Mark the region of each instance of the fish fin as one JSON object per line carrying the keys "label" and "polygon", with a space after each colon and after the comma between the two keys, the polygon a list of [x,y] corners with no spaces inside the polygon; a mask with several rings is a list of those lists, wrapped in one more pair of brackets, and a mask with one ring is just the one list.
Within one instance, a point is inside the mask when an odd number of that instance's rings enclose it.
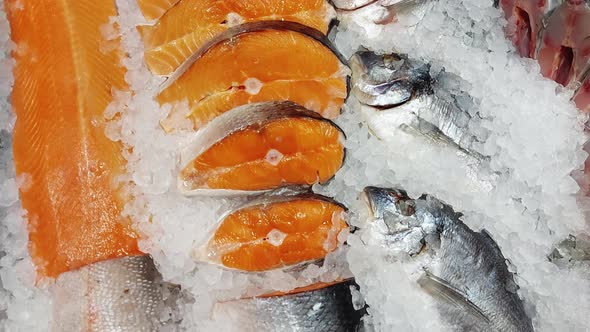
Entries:
{"label": "fish fin", "polygon": [[441,300],[456,307],[465,309],[465,310],[476,318],[484,321],[488,323],[491,321],[489,319],[485,314],[482,309],[469,300],[462,292],[450,284],[445,280],[440,278],[425,270],[425,272],[417,281],[421,288],[425,290],[430,295],[433,297]]}
{"label": "fish fin", "polygon": [[400,129],[410,134],[416,134],[432,140],[432,141],[441,143],[446,146],[451,146],[458,149],[462,149],[456,143],[447,136],[437,127],[431,123],[416,115],[415,123],[411,125],[405,124],[400,125]]}
{"label": "fish fin", "polygon": [[422,133],[429,131],[432,137],[436,137],[438,141],[444,142],[449,146],[453,147],[481,162],[485,161],[488,158],[474,150],[464,147],[460,144],[464,137],[456,137],[453,140],[452,136],[458,136],[455,134],[463,128],[455,123],[452,114],[461,114],[466,117],[471,118],[468,112],[463,109],[453,102],[434,96],[434,100],[428,109],[424,109],[415,113],[418,120],[418,124]]}

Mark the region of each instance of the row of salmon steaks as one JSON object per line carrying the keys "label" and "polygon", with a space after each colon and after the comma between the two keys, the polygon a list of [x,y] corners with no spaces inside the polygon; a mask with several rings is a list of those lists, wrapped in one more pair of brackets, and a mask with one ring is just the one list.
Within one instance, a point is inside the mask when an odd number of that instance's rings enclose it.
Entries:
{"label": "row of salmon steaks", "polygon": [[323,1],[277,2],[271,7],[266,2],[212,1],[182,1],[156,12],[142,5],[144,16],[158,20],[155,24],[138,28],[145,45],[144,61],[154,75],[169,75],[156,98],[162,105],[173,104],[171,112],[160,124],[167,133],[186,129],[197,132],[190,144],[181,151],[178,188],[184,195],[264,195],[246,206],[225,216],[204,248],[207,261],[243,271],[263,271],[321,259],[340,245],[337,235],[348,229],[345,219],[345,207],[331,199],[298,190],[279,190],[284,187],[299,188],[328,182],[343,164],[345,152],[344,143],[345,135],[330,119],[336,119],[347,96],[347,67],[345,61],[332,46],[326,36],[333,10],[329,3]]}
{"label": "row of salmon steaks", "polygon": [[[154,25],[138,27],[146,46],[145,61],[152,74],[170,75],[157,98],[161,104],[174,103],[178,105],[161,124],[166,132],[177,130],[178,119],[191,119],[191,127],[200,134],[190,146],[181,153],[181,169],[178,179],[178,188],[187,195],[259,193],[290,185],[303,186],[327,182],[342,165],[345,153],[343,144],[344,134],[330,119],[336,119],[347,96],[347,64],[326,38],[332,16],[332,7],[324,1],[280,2],[272,6],[257,1],[248,3],[211,1],[197,2],[184,1],[163,3],[157,8],[140,1],[140,6],[145,16],[156,21]],[[543,74],[564,85],[574,82],[583,82],[588,70],[584,64],[589,56],[585,41],[578,40],[583,28],[566,24],[560,29],[553,27],[567,21],[590,22],[582,19],[589,14],[584,5],[570,3],[560,6],[549,2],[541,8],[527,1],[501,1],[501,5],[509,21],[508,33],[522,55],[539,58]],[[224,265],[238,268],[258,270],[319,258],[327,252],[321,249],[333,219],[327,214],[318,214],[316,235],[296,245],[295,237],[278,224],[273,226],[289,235],[285,239],[289,246],[251,241],[269,240],[268,232],[272,227],[250,233],[247,237],[221,238],[222,225],[212,240],[217,245],[222,242],[243,241],[244,245],[230,254],[222,254]],[[576,100],[580,109],[584,109],[588,80],[577,89]],[[245,218],[240,225],[234,225],[235,232],[249,224]],[[296,219],[294,210],[283,222]],[[319,206],[329,204],[321,199],[315,202]],[[341,213],[341,209],[331,205],[330,210]],[[298,260],[293,256],[296,251],[303,254]],[[356,5],[361,6],[371,3],[366,1]],[[273,52],[262,51],[272,46]]]}

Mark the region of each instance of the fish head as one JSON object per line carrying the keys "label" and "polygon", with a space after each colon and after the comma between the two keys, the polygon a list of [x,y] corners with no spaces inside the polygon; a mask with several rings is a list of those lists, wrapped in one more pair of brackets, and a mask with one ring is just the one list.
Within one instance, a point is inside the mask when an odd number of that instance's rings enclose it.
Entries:
{"label": "fish head", "polygon": [[421,93],[429,90],[431,84],[430,65],[409,59],[406,55],[392,54],[380,55],[370,51],[361,51],[352,56],[349,62],[352,72],[352,91],[362,104],[379,108],[390,108],[401,105],[411,100]]}
{"label": "fish head", "polygon": [[372,222],[385,224],[386,230],[384,236],[386,246],[397,251],[401,250],[412,256],[426,251],[435,252],[439,249],[441,234],[447,229],[455,228],[456,224],[460,223],[459,218],[463,215],[456,212],[448,205],[430,195],[423,195],[416,199],[411,199],[403,189],[396,189],[373,187],[366,187],[363,192],[364,199],[369,211],[369,218]]}
{"label": "fish head", "polygon": [[424,247],[426,234],[420,219],[416,216],[416,200],[411,199],[404,190],[400,189],[383,188],[375,187],[366,187],[363,192],[364,199],[369,211],[369,219],[374,222],[385,224],[386,230],[384,236],[385,246],[395,251],[400,251],[412,255],[420,253]]}
{"label": "fish head", "polygon": [[400,189],[396,189],[373,187],[366,187],[363,192],[365,199],[367,205],[373,218],[386,220],[391,223],[392,227],[399,222],[401,222],[400,218],[409,217],[413,215],[415,211],[414,201],[408,197],[406,192]]}

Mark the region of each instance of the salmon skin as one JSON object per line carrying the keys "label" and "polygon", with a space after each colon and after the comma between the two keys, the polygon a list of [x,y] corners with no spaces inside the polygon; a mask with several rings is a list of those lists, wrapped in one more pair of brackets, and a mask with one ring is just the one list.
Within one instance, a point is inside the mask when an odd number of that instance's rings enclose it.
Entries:
{"label": "salmon skin", "polygon": [[[254,0],[247,1],[237,0],[182,0],[172,7],[153,25],[146,25],[138,27],[144,41],[145,49],[144,59],[149,69],[156,75],[166,75],[172,72],[189,56],[210,39],[235,25],[256,21],[273,20],[297,22],[318,30],[326,35],[329,24],[333,17],[333,8],[324,0],[280,1]],[[148,0],[153,3],[160,1]]]}
{"label": "salmon skin", "polygon": [[355,310],[350,289],[356,285],[352,279],[344,282],[318,289],[294,294],[280,295],[261,298],[244,299],[231,302],[217,303],[215,310],[215,315],[229,317],[239,323],[242,331],[247,332],[261,331],[268,332],[280,331],[317,332],[346,332],[367,331],[361,319],[365,312],[363,308]]}
{"label": "salmon skin", "polygon": [[139,254],[136,237],[129,220],[120,216],[124,200],[117,191],[115,178],[124,172],[125,161],[121,154],[122,146],[109,140],[104,134],[103,112],[112,99],[111,89],[126,89],[124,78],[125,71],[120,64],[120,50],[116,47],[110,52],[105,51],[99,28],[117,14],[114,2],[60,1],[28,0],[24,6],[17,6],[15,0],[6,1],[6,8],[16,49],[13,53],[16,63],[14,74],[15,80],[11,100],[17,119],[14,131],[14,157],[17,175],[30,179],[30,187],[19,190],[22,203],[28,214],[31,255],[41,276],[55,277],[64,272],[106,259]]}

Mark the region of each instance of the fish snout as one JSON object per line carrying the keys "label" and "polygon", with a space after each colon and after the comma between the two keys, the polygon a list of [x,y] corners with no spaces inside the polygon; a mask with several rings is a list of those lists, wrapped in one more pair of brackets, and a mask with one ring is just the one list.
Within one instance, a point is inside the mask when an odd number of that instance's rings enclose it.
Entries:
{"label": "fish snout", "polygon": [[409,197],[403,189],[389,188],[383,188],[370,186],[363,189],[363,194],[365,202],[373,219],[383,219],[389,227],[390,224],[398,223],[405,219],[414,215],[416,210],[414,200]]}

